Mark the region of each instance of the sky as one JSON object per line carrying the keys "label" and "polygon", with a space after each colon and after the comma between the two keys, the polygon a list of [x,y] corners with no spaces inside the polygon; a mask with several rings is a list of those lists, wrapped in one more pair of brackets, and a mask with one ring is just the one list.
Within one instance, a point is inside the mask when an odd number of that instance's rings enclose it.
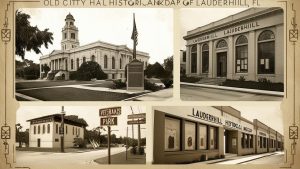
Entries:
{"label": "sky", "polygon": [[[133,40],[132,42],[131,37],[133,26],[133,13],[135,13],[135,17],[138,34],[138,41],[137,50],[149,53],[150,55],[149,63],[153,63],[157,62],[162,63],[165,58],[173,55],[173,9],[143,8],[137,8],[133,9],[127,8],[117,8],[112,9],[110,8],[61,8],[24,8],[18,10],[30,15],[31,17],[30,22],[32,26],[37,26],[41,30],[48,28],[50,32],[53,32],[54,41],[52,46],[51,44],[47,50],[45,47],[41,47],[42,54],[36,54],[33,52],[26,52],[25,57],[27,59],[33,60],[35,63],[39,63],[40,56],[48,54],[55,49],[60,51],[61,47],[60,43],[61,41],[61,31],[66,22],[64,20],[69,11],[75,19],[75,26],[77,26],[79,30],[79,39],[80,45],[88,44],[99,40],[102,41],[118,45],[126,45],[132,49],[133,45]],[[17,55],[15,59],[19,60],[20,59]]]}
{"label": "sky", "polygon": [[257,119],[262,122],[268,126],[281,133],[282,135],[283,133],[283,119],[282,112],[280,108],[280,106],[281,102],[278,102],[274,103],[255,103],[255,107],[254,104],[250,105],[232,106],[234,108],[240,111],[241,112],[241,116],[251,121],[253,121],[253,119]]}
{"label": "sky", "polygon": [[211,23],[212,22],[217,21],[221,19],[240,12],[249,8],[182,8],[181,7],[179,17],[180,15],[179,21],[180,19],[180,37],[181,39],[180,44],[180,48],[181,50],[185,50],[186,41],[183,38],[183,36],[187,35],[187,31],[189,31],[197,28]]}
{"label": "sky", "polygon": [[[24,131],[30,127],[30,123],[25,121],[30,119],[53,114],[57,114],[61,113],[62,106],[22,106],[17,112],[16,117],[17,115],[16,123],[20,123],[22,127],[23,125],[22,131]],[[86,121],[88,125],[87,129],[90,130],[96,127],[100,126],[99,109],[106,108],[105,106],[65,106],[64,109],[67,115],[76,115],[80,118],[82,118]],[[111,126],[112,134],[116,134],[117,137],[122,135],[122,137],[126,136],[127,128],[128,126],[128,134],[131,138],[132,134],[132,125],[127,125],[127,115],[132,114],[130,106],[122,106],[122,110],[121,115],[118,116],[118,126]],[[134,114],[142,113],[146,113],[146,107],[142,106],[132,106],[132,111],[133,109]],[[146,136],[146,125],[142,123],[141,128],[141,136],[142,138]],[[134,137],[137,138],[137,129],[138,125],[134,125]],[[103,131],[103,134],[106,134],[107,132]],[[105,126],[106,130],[107,131],[107,129]]]}

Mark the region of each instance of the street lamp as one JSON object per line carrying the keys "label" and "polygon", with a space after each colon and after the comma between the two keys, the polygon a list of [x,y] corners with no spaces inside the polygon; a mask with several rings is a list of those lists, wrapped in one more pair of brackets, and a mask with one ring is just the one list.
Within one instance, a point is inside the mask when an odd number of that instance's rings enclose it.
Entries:
{"label": "street lamp", "polygon": [[64,117],[66,112],[64,110],[64,106],[62,106],[61,117],[61,128],[60,132],[61,136],[61,152],[64,152]]}

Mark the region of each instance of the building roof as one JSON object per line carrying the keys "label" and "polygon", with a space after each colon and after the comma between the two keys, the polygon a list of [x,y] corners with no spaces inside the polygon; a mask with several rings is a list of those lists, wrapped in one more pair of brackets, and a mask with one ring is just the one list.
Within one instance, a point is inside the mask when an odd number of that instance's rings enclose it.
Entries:
{"label": "building roof", "polygon": [[[82,118],[78,118],[78,116],[74,115],[66,115],[68,116],[64,116],[64,123],[71,124],[79,126],[87,127],[88,125],[84,119]],[[29,122],[41,120],[48,119],[54,119],[54,121],[61,121],[61,114],[51,114],[53,115],[48,115],[35,118],[27,120]]]}
{"label": "building roof", "polygon": [[197,36],[211,32],[231,26],[235,24],[243,22],[248,21],[255,18],[268,15],[269,14],[276,12],[283,12],[282,8],[278,7],[273,7],[269,8],[250,8],[241,12],[226,17],[217,21],[209,23],[209,24],[196,28],[187,32],[187,35],[183,37],[186,40],[194,37]]}
{"label": "building roof", "polygon": [[72,16],[70,12],[66,17],[65,20],[70,19],[75,21],[74,16],[73,18],[73,14]]}

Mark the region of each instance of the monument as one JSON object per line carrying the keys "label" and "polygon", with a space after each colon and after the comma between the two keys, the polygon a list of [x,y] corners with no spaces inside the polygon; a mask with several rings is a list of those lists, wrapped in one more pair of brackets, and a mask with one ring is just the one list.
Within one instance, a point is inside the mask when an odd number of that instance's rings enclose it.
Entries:
{"label": "monument", "polygon": [[135,21],[135,16],[133,13],[133,30],[131,38],[133,41],[133,60],[128,64],[127,69],[127,90],[134,91],[143,91],[144,89],[144,63],[136,59],[136,47],[138,43],[138,38],[137,40],[138,34]]}

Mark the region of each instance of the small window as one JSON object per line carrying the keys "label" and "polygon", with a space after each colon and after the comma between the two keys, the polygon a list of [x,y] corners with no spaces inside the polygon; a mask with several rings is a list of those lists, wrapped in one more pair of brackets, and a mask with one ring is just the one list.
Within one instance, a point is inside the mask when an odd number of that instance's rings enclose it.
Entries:
{"label": "small window", "polygon": [[38,134],[40,134],[40,125],[38,125]]}
{"label": "small window", "polygon": [[55,142],[59,142],[59,139],[55,138]]}
{"label": "small window", "polygon": [[112,69],[115,69],[115,59],[116,58],[112,57]]}
{"label": "small window", "polygon": [[72,64],[74,64],[74,60],[72,58],[71,61],[71,68],[72,70],[74,65]]}
{"label": "small window", "polygon": [[79,67],[79,58],[77,58],[76,61],[76,66],[78,70]]}
{"label": "small window", "polygon": [[107,61],[108,63],[107,59],[107,55],[105,55],[104,58],[104,68],[107,68]]}
{"label": "small window", "polygon": [[49,135],[50,131],[50,124],[47,124],[47,132]]}
{"label": "small window", "polygon": [[64,33],[64,39],[67,39],[67,33]]}
{"label": "small window", "polygon": [[75,39],[75,33],[71,33],[71,38],[74,39]]}
{"label": "small window", "polygon": [[74,25],[73,22],[70,22],[70,25]]}

